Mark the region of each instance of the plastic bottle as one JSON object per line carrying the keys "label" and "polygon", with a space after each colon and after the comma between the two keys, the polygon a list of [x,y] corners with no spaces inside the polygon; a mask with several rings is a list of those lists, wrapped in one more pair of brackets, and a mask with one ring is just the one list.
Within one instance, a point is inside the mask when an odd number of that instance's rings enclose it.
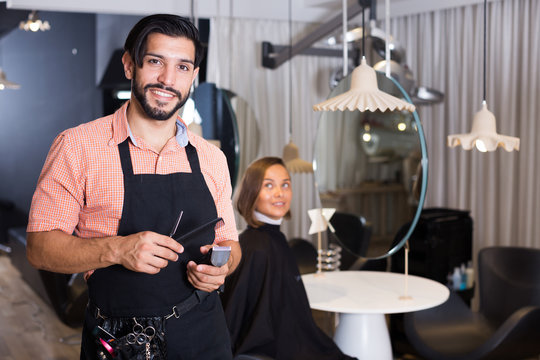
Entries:
{"label": "plastic bottle", "polygon": [[460,269],[459,267],[455,267],[454,270],[452,277],[453,287],[454,290],[458,290],[460,289],[461,279]]}
{"label": "plastic bottle", "polygon": [[462,263],[460,267],[460,271],[461,277],[460,285],[459,289],[461,290],[465,290],[467,287],[467,278],[466,267],[465,263]]}
{"label": "plastic bottle", "polygon": [[453,289],[453,275],[452,271],[450,271],[447,276],[447,286],[449,289]]}
{"label": "plastic bottle", "polygon": [[472,288],[474,284],[474,270],[472,266],[472,262],[470,261],[469,260],[466,270],[467,279],[466,288],[468,289]]}

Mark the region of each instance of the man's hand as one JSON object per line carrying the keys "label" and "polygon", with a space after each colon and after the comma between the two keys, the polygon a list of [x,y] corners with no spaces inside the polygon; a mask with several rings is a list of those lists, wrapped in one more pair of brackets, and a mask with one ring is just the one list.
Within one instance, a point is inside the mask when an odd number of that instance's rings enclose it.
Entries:
{"label": "man's hand", "polygon": [[182,253],[185,248],[172,238],[154,232],[146,231],[124,237],[120,236],[115,236],[99,238],[80,238],[59,230],[27,233],[27,257],[31,265],[36,268],[54,272],[70,274],[90,271],[94,269],[102,268],[112,265],[119,264],[130,270],[152,274],[158,273],[162,268],[166,267],[169,261],[177,261],[178,253]]}
{"label": "man's hand", "polygon": [[[196,288],[207,292],[211,292],[218,289],[224,282],[226,277],[229,272],[229,262],[219,268],[211,265],[197,264],[193,261],[189,261],[187,265],[187,271],[188,279],[192,285]],[[200,248],[202,254],[207,254],[212,245],[207,245]]]}
{"label": "man's hand", "polygon": [[142,272],[150,274],[155,274],[167,266],[169,261],[178,261],[178,253],[182,253],[184,250],[183,246],[170,237],[149,231],[142,232],[127,236],[118,240],[116,251],[117,262],[130,270],[138,272]]}

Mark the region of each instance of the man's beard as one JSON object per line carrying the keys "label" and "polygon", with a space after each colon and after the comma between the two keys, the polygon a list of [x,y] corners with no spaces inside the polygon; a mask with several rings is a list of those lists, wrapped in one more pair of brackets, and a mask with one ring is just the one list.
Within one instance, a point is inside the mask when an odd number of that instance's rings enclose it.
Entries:
{"label": "man's beard", "polygon": [[[160,120],[162,121],[170,119],[185,103],[188,99],[188,96],[182,97],[182,94],[178,90],[158,84],[147,84],[144,88],[140,87],[136,79],[136,70],[132,80],[132,90],[135,97],[138,101],[147,115],[151,118],[155,120]],[[152,107],[147,100],[145,95],[149,88],[153,88],[165,90],[174,93],[177,97],[178,101],[175,107],[170,111],[165,111],[159,108],[159,106],[163,106],[166,104],[158,102],[158,107]]]}

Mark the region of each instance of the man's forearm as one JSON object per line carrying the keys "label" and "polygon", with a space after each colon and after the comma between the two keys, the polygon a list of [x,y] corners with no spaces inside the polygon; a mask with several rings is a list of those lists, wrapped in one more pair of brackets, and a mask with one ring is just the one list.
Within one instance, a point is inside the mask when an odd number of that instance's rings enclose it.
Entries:
{"label": "man's forearm", "polygon": [[54,272],[63,273],[77,273],[108,266],[113,264],[114,252],[112,246],[113,241],[116,237],[93,239],[84,239],[71,235],[59,230],[51,230],[53,231],[35,232],[31,232],[27,233],[27,257],[31,265],[37,268]]}

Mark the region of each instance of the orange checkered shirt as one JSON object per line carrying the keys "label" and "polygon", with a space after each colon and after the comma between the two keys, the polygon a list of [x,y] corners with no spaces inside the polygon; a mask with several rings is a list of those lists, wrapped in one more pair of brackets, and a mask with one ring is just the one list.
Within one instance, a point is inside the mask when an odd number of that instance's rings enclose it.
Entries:
{"label": "orange checkered shirt", "polygon": [[[177,172],[191,172],[185,149],[178,142],[179,135],[170,139],[159,154],[154,151],[140,138],[133,136],[130,132],[126,116],[128,101],[113,114],[64,131],[54,140],[39,178],[29,214],[28,232],[48,231],[57,229],[84,238],[113,236],[117,234],[122,212],[124,196],[123,176],[118,149],[118,144],[131,137],[130,148],[134,173],[167,174]],[[225,240],[238,240],[231,198],[232,190],[226,158],[222,151],[195,134],[187,131],[187,137],[192,145],[196,148],[204,178],[216,205],[218,215],[224,219],[224,225],[217,228],[215,244]],[[181,122],[180,130],[187,128],[179,116],[177,122]]]}

